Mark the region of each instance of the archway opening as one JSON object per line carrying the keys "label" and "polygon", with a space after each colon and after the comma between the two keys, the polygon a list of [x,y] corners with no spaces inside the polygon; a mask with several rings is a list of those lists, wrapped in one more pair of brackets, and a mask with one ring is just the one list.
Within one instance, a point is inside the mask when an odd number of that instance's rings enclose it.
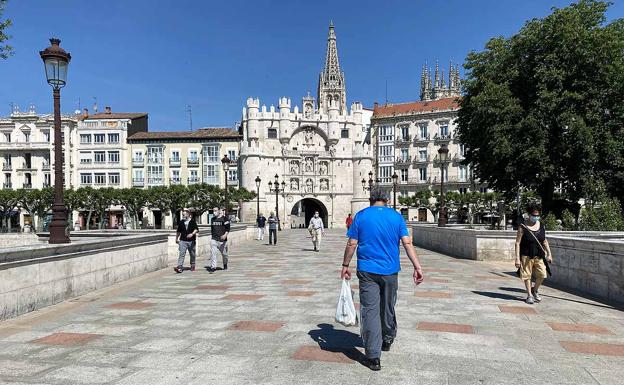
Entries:
{"label": "archway opening", "polygon": [[293,223],[293,227],[307,227],[315,212],[318,211],[321,218],[322,218],[325,229],[328,227],[328,213],[327,209],[323,203],[316,199],[310,198],[304,198],[296,203],[291,210],[291,223]]}

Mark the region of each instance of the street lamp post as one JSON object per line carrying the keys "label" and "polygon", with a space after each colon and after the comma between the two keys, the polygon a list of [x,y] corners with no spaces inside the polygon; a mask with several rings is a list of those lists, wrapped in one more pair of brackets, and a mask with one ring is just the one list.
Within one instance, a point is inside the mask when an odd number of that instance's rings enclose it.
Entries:
{"label": "street lamp post", "polygon": [[261,179],[258,175],[255,179],[255,182],[257,190],[257,217],[258,219],[260,214],[259,210],[260,208],[259,199],[259,195],[260,189]]}
{"label": "street lamp post", "polygon": [[230,215],[229,210],[229,205],[228,184],[228,173],[230,164],[230,160],[226,154],[221,160],[224,172],[225,180],[225,189],[224,196],[225,204],[225,208],[227,215],[226,219]]}
{"label": "street lamp post", "polygon": [[49,226],[49,243],[53,244],[70,243],[70,238],[66,231],[67,223],[67,216],[63,193],[63,165],[61,135],[60,98],[60,89],[66,85],[68,66],[71,59],[71,55],[59,46],[60,40],[56,38],[50,38],[51,46],[40,52],[40,56],[44,63],[45,71],[48,84],[53,87],[54,115],[54,165],[55,169],[54,192],[54,202],[52,207],[53,215],[52,220]]}
{"label": "street lamp post", "polygon": [[396,192],[398,181],[398,176],[395,171],[393,175],[392,174],[393,188],[393,209],[396,210]]}
{"label": "street lamp post", "polygon": [[284,192],[286,184],[283,180],[281,183],[281,187],[280,189],[279,177],[277,173],[274,178],[275,178],[275,182],[270,182],[268,183],[270,191],[275,193],[276,205],[276,212],[278,227],[278,231],[281,231],[281,223],[279,213],[279,194],[280,192]]}
{"label": "street lamp post", "polygon": [[439,213],[438,224],[439,227],[443,227],[447,225],[446,209],[445,205],[444,182],[444,172],[445,168],[448,158],[448,154],[449,150],[446,144],[442,144],[438,151],[440,161],[441,173],[441,197]]}

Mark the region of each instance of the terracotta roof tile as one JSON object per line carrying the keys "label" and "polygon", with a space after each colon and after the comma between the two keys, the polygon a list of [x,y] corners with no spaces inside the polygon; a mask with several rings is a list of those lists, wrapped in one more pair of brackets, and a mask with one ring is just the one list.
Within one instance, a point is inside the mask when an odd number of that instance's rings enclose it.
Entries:
{"label": "terracotta roof tile", "polygon": [[148,116],[148,113],[121,113],[113,112],[111,113],[98,113],[90,115],[86,117],[82,116],[78,116],[80,120],[94,120],[117,119],[135,119]]}
{"label": "terracotta roof tile", "polygon": [[375,118],[426,113],[449,110],[457,110],[459,107],[458,102],[458,98],[453,97],[451,98],[447,98],[431,101],[420,101],[396,104],[390,104],[381,106],[379,105],[374,108],[373,119]]}
{"label": "terracotta roof tile", "polygon": [[241,138],[237,131],[227,128],[222,127],[220,128],[203,128],[192,131],[170,131],[148,132],[138,132],[129,137],[128,140],[150,140],[173,139],[204,139],[227,138]]}

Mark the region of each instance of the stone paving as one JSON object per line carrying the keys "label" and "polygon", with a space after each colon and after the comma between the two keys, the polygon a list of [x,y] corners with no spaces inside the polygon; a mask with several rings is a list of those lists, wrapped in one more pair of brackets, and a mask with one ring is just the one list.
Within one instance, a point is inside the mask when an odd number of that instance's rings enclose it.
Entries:
{"label": "stone paving", "polygon": [[[381,372],[372,372],[358,362],[362,356],[358,327],[340,327],[332,321],[340,285],[339,272],[345,239],[342,231],[328,231],[321,253],[314,253],[304,229],[279,232],[279,246],[267,246],[266,242],[248,241],[231,252],[229,270],[212,273],[202,270],[177,275],[169,268],[102,291],[0,323],[0,383],[68,384],[396,384],[624,384],[624,313],[610,306],[550,288],[543,288],[543,302],[532,306],[524,304],[520,281],[511,275],[512,265],[461,260],[418,249],[425,271],[425,282],[417,288],[413,285],[408,261],[404,257],[397,310],[399,333],[391,351],[383,354]],[[208,256],[199,256],[202,267]],[[352,283],[357,289],[357,278]]]}

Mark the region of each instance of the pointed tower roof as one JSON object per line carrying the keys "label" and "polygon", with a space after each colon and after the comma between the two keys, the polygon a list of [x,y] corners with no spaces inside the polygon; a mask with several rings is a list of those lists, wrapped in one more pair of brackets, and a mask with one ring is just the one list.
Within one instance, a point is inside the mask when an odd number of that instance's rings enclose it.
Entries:
{"label": "pointed tower roof", "polygon": [[326,56],[325,65],[323,71],[326,75],[333,74],[340,74],[340,66],[338,56],[335,31],[334,28],[333,21],[331,21],[329,27],[327,42]]}
{"label": "pointed tower roof", "polygon": [[346,91],[344,73],[341,71],[337,49],[337,41],[333,23],[333,20],[329,26],[327,41],[326,58],[324,67],[319,76],[318,93],[317,97],[319,108],[322,112],[327,112],[331,101],[338,102],[340,113],[346,112]]}

